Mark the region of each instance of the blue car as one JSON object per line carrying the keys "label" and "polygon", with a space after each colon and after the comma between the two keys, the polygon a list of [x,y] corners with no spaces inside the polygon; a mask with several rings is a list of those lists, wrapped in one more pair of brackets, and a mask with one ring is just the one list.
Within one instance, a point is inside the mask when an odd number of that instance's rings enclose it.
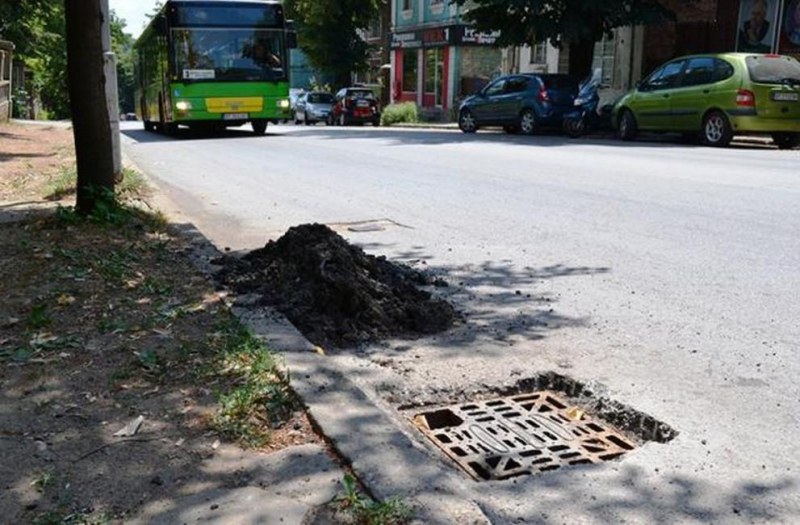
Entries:
{"label": "blue car", "polygon": [[461,104],[459,114],[459,128],[466,133],[474,133],[482,126],[501,126],[508,133],[532,134],[540,127],[561,127],[564,114],[574,109],[574,100],[578,91],[578,81],[570,76],[555,74],[516,74],[497,78],[476,94],[468,98]]}

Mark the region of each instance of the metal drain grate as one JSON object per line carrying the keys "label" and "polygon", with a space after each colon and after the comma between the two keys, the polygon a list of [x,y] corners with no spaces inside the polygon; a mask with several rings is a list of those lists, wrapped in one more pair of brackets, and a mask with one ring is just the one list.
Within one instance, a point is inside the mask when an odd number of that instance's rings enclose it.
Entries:
{"label": "metal drain grate", "polygon": [[525,474],[555,470],[565,466],[595,463],[612,460],[635,448],[633,444],[613,428],[586,415],[576,407],[571,408],[557,395],[549,391],[518,395],[499,399],[452,406],[418,414],[414,418],[415,424],[438,446],[472,476],[477,480],[504,479]]}

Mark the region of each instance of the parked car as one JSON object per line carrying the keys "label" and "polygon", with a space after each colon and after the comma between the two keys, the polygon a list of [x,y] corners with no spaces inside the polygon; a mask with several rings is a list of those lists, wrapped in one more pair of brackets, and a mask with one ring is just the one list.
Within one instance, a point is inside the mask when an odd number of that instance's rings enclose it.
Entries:
{"label": "parked car", "polygon": [[304,94],[298,98],[294,111],[294,118],[295,124],[305,123],[307,125],[315,124],[320,121],[327,122],[331,113],[334,101],[333,95],[325,92],[310,92]]}
{"label": "parked car", "polygon": [[519,74],[499,77],[489,84],[476,94],[465,99],[459,109],[459,128],[466,133],[474,133],[482,126],[501,126],[509,133],[517,133],[532,134],[538,127],[561,127],[564,113],[573,110],[574,102],[578,89],[578,81],[570,76],[554,74]]}
{"label": "parked car", "polygon": [[[290,110],[290,114],[293,115],[298,101],[305,93],[305,90],[301,88],[290,88],[289,92]],[[289,122],[289,119],[285,119],[281,121],[281,123],[285,123]]]}
{"label": "parked car", "polygon": [[344,126],[352,124],[356,124],[371,123],[375,126],[379,126],[381,117],[379,103],[372,90],[364,87],[351,87],[344,88],[337,92],[328,123],[331,124]]}
{"label": "parked car", "polygon": [[800,63],[792,57],[767,54],[725,53],[688,56],[672,60],[657,69],[616,104],[613,114],[614,125],[623,140],[633,140],[640,131],[680,132],[692,137],[699,135],[706,144],[713,146],[727,146],[735,134],[750,133],[771,135],[778,148],[787,149],[800,145]]}

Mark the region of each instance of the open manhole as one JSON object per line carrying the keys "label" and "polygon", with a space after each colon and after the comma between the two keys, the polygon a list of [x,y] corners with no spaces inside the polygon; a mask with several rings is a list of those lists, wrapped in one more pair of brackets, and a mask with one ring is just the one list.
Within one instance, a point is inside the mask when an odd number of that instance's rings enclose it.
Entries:
{"label": "open manhole", "polygon": [[615,459],[634,449],[635,444],[609,425],[584,413],[580,408],[572,406],[552,390],[533,393],[521,394],[485,401],[455,405],[419,413],[413,419],[420,430],[469,474],[477,480],[500,480],[521,475],[554,470],[575,465],[598,463]]}

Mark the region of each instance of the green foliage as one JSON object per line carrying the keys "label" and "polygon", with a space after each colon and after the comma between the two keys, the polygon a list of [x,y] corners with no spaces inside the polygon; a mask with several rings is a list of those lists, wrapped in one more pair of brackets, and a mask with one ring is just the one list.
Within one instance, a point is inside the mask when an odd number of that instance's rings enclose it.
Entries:
{"label": "green foliage", "polygon": [[298,401],[289,384],[288,375],[283,372],[276,359],[253,334],[233,319],[222,334],[222,349],[215,374],[228,378],[233,387],[218,394],[220,407],[211,425],[224,437],[251,447],[262,447],[270,441],[270,428],[276,428],[291,417],[298,406]]}
{"label": "green foliage", "polygon": [[402,103],[392,104],[384,108],[384,110],[381,116],[381,125],[388,126],[399,123],[415,123],[419,122],[419,118],[418,109],[415,103],[411,102],[404,102]]}
{"label": "green foliage", "polygon": [[351,474],[346,474],[343,480],[345,495],[340,501],[341,507],[350,514],[354,522],[359,525],[402,525],[408,523],[412,516],[412,511],[406,504],[397,499],[391,499],[384,502],[375,501],[359,491],[356,480]]}
{"label": "green foliage", "polygon": [[369,45],[358,35],[358,30],[367,28],[371,21],[380,16],[380,10],[386,3],[382,0],[286,0],[285,5],[289,18],[295,19],[300,48],[305,52],[312,66],[321,71],[331,75],[336,79],[337,88],[349,84],[352,73],[366,70]]}
{"label": "green foliage", "polygon": [[670,17],[671,13],[657,0],[608,0],[600,2],[596,0],[517,0],[510,2],[506,0],[454,0],[459,5],[463,5],[469,1],[475,5],[464,15],[465,19],[474,23],[480,31],[503,30],[497,45],[524,45],[539,40],[549,39],[555,46],[563,42],[596,41],[616,28],[633,24],[643,24],[661,22]]}
{"label": "green foliage", "polygon": [[[570,56],[571,60],[587,68],[591,63],[593,44],[616,28],[631,25],[659,23],[674,18],[674,14],[657,0],[464,0],[453,0],[457,5],[472,4],[463,17],[481,31],[501,31],[497,46],[528,45],[532,42],[547,40],[558,47],[567,42],[581,56]],[[571,73],[584,74],[587,72],[574,71],[571,66]]]}
{"label": "green foliage", "polygon": [[77,224],[84,220],[98,224],[114,226],[120,226],[126,224],[133,216],[132,210],[116,199],[113,189],[108,188],[91,186],[86,189],[90,197],[94,202],[94,206],[91,212],[86,217],[82,217],[73,206],[67,207],[59,206],[56,211],[56,218],[61,222],[67,224]]}
{"label": "green foliage", "polygon": [[[27,72],[27,83],[25,87],[25,95],[39,97],[51,118],[60,119],[69,117],[69,104],[66,79],[66,53],[64,7],[63,2],[54,2],[47,0],[18,0],[14,1],[0,1],[0,35],[16,44],[15,59],[24,62]],[[25,110],[20,109],[20,116],[28,116]],[[23,103],[19,99],[20,93],[17,93],[17,103]]]}
{"label": "green foliage", "polygon": [[35,330],[43,328],[51,324],[53,322],[48,310],[47,304],[41,303],[32,307],[31,311],[26,320],[26,324],[30,329]]}
{"label": "green foliage", "polygon": [[119,103],[121,113],[135,112],[134,91],[135,93],[133,38],[131,35],[125,32],[127,25],[125,20],[119,18],[112,9],[110,25],[112,51],[116,54]]}

